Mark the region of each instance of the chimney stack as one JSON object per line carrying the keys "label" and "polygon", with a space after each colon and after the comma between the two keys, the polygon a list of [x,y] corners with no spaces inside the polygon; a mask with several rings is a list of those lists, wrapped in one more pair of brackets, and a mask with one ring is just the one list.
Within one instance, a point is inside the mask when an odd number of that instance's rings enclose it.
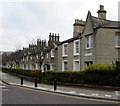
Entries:
{"label": "chimney stack", "polygon": [[73,25],[73,37],[75,37],[79,35],[83,30],[85,25],[85,22],[81,20],[77,19],[75,19],[75,23]]}
{"label": "chimney stack", "polygon": [[49,37],[48,45],[50,45],[54,42],[59,42],[59,38],[60,38],[59,34],[55,33],[51,33],[50,32]]}
{"label": "chimney stack", "polygon": [[97,13],[98,13],[98,18],[105,19],[106,19],[106,13],[107,13],[105,9],[104,11],[104,7],[105,6],[101,5],[100,4],[99,9]]}

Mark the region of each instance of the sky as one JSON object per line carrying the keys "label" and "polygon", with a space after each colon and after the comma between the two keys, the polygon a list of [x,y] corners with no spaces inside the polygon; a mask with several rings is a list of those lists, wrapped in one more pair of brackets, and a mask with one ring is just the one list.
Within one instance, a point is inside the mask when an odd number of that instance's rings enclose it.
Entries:
{"label": "sky", "polygon": [[118,19],[118,4],[119,0],[33,0],[5,0],[0,0],[0,51],[13,51],[18,49],[22,49],[23,47],[27,47],[31,43],[36,43],[36,39],[48,40],[50,31],[52,33],[59,33],[60,37],[60,41],[66,40],[67,39],[73,37],[73,26],[75,19],[81,19],[85,21],[89,10],[92,14],[92,15],[97,17],[98,16],[97,12],[99,8],[99,5],[104,5],[104,7],[107,12],[107,19],[117,21]]}

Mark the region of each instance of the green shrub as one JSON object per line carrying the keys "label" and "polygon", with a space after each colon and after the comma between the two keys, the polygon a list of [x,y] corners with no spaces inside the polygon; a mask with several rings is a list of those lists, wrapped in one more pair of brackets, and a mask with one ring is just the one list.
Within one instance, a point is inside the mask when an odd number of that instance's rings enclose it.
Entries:
{"label": "green shrub", "polygon": [[28,77],[32,77],[36,78],[34,77],[40,78],[42,73],[41,70],[33,70],[27,69],[13,68],[2,68],[3,73],[4,72],[7,72],[10,73],[8,72],[13,73],[20,75],[23,75]]}
{"label": "green shrub", "polygon": [[83,83],[82,78],[82,71],[49,71],[51,70],[44,72],[44,76],[45,80],[43,81],[54,81],[56,78],[58,82],[67,83],[73,83],[74,84]]}
{"label": "green shrub", "polygon": [[118,66],[114,65],[102,64],[92,64],[94,65],[90,65],[83,70],[81,71],[59,71],[49,70],[42,73],[40,70],[27,70],[19,69],[7,68],[3,68],[4,71],[10,72],[22,75],[31,77],[35,77],[39,78],[40,82],[53,81],[56,79],[58,80],[56,81],[63,83],[80,84],[96,85],[103,86],[109,86],[120,87],[120,69],[119,71]]}
{"label": "green shrub", "polygon": [[114,86],[119,86],[118,83],[119,80],[118,77],[119,76],[117,70],[116,72],[116,68],[115,65],[101,64],[95,64],[91,65],[85,68],[84,72],[85,78],[84,76],[84,81],[88,84],[90,83],[94,85],[99,85]]}
{"label": "green shrub", "polygon": [[57,79],[58,82],[66,83],[79,84],[97,85],[102,86],[116,86],[116,87],[120,86],[119,84],[120,80],[120,72],[119,74],[117,70],[116,72],[116,67],[115,65],[101,64],[92,64],[94,65],[90,65],[83,70],[84,71],[56,71],[50,70],[43,73],[44,75],[44,81],[54,81],[54,79]]}

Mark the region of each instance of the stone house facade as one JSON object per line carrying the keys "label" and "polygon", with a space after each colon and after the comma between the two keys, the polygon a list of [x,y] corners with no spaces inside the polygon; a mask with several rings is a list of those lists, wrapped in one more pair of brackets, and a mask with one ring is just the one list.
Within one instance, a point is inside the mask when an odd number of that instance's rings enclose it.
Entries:
{"label": "stone house facade", "polygon": [[116,62],[114,61],[120,61],[120,56],[119,58],[120,50],[120,30],[119,32],[120,27],[120,25],[119,27],[120,22],[116,21],[111,21],[106,19],[106,11],[104,10],[104,6],[100,5],[100,10],[98,10],[98,17],[95,17],[91,15],[91,12],[88,12],[88,13],[84,30],[82,34],[81,45],[81,56],[82,54],[81,61],[81,69],[82,69],[86,66],[90,64],[95,64],[100,63],[100,64],[104,63],[111,64]]}
{"label": "stone house facade", "polygon": [[116,21],[107,20],[106,17],[106,13],[108,13],[104,10],[104,6],[100,5],[100,7],[97,13],[98,13],[98,17],[93,17],[90,11],[88,11],[87,17],[85,22],[81,20],[77,19],[76,19],[74,24],[73,25],[73,37],[64,41],[60,42],[59,39],[59,35],[52,33],[49,34],[49,38],[48,42],[41,40],[37,39],[37,44],[30,44],[28,48],[23,48],[23,50],[21,50],[12,54],[14,58],[10,58],[12,56],[8,56],[9,58],[6,63],[7,68],[8,67],[11,61],[14,65],[13,66],[17,68],[32,69],[40,69],[44,71],[47,70],[56,70],[60,71],[73,70],[80,70],[84,69],[87,65],[99,63],[101,64],[105,63],[110,64],[117,62],[115,61],[120,61],[120,22]]}
{"label": "stone house facade", "polygon": [[10,55],[6,56],[7,57],[2,59],[7,61],[3,62],[6,63],[2,66],[14,68],[31,69],[40,69],[44,71],[45,70],[54,70],[55,68],[55,64],[54,60],[55,62],[54,56],[55,58],[54,53],[55,52],[54,49],[55,47],[59,41],[59,33],[58,35],[53,33],[51,35],[51,32],[49,36],[49,40],[47,43],[46,40],[43,40],[37,39],[37,44],[29,44],[29,47],[27,48],[23,48],[23,50],[19,50],[15,52]]}
{"label": "stone house facade", "polygon": [[[119,32],[120,27],[120,25],[119,27],[120,22],[116,21],[111,21],[106,19],[106,11],[104,10],[104,6],[100,5],[100,8],[97,13],[98,13],[98,17],[96,17],[92,16],[90,11],[89,11],[86,19],[86,23],[81,20],[76,19],[74,25],[73,23],[74,29],[73,34],[73,38],[69,39],[58,44],[58,70],[63,70],[61,71],[68,70],[81,70],[85,68],[87,66],[91,64],[98,64],[96,63],[103,64],[103,63],[110,64],[117,62],[115,61],[120,61],[120,30]],[[74,46],[76,41],[79,41],[79,51],[77,56],[74,55],[75,49],[78,48]],[[66,56],[63,55],[65,51],[67,51]],[[66,46],[68,47],[65,47]]]}
{"label": "stone house facade", "polygon": [[57,47],[58,54],[58,58],[57,62],[58,60],[58,65],[57,70],[60,70],[58,71],[63,70],[61,71],[70,70],[80,70],[80,41],[79,36],[75,36],[77,37],[74,37],[65,41],[62,42],[58,44],[58,49]]}

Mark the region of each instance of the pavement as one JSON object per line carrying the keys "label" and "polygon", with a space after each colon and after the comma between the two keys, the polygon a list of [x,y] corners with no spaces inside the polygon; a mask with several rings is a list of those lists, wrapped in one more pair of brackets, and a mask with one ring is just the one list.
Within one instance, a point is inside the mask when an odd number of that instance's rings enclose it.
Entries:
{"label": "pavement", "polygon": [[58,86],[57,85],[57,89],[58,90],[54,91],[54,87],[53,85],[49,85],[45,84],[37,83],[37,87],[36,88],[34,82],[27,81],[25,80],[23,81],[23,85],[21,85],[21,79],[15,76],[5,73],[0,71],[0,77],[1,75],[0,79],[4,82],[11,85],[26,87],[34,89],[47,91],[50,92],[59,93],[67,95],[77,96],[90,98],[101,99],[107,100],[120,101],[120,91],[106,90],[97,89],[89,88],[81,88],[79,87],[80,88],[74,87]]}

